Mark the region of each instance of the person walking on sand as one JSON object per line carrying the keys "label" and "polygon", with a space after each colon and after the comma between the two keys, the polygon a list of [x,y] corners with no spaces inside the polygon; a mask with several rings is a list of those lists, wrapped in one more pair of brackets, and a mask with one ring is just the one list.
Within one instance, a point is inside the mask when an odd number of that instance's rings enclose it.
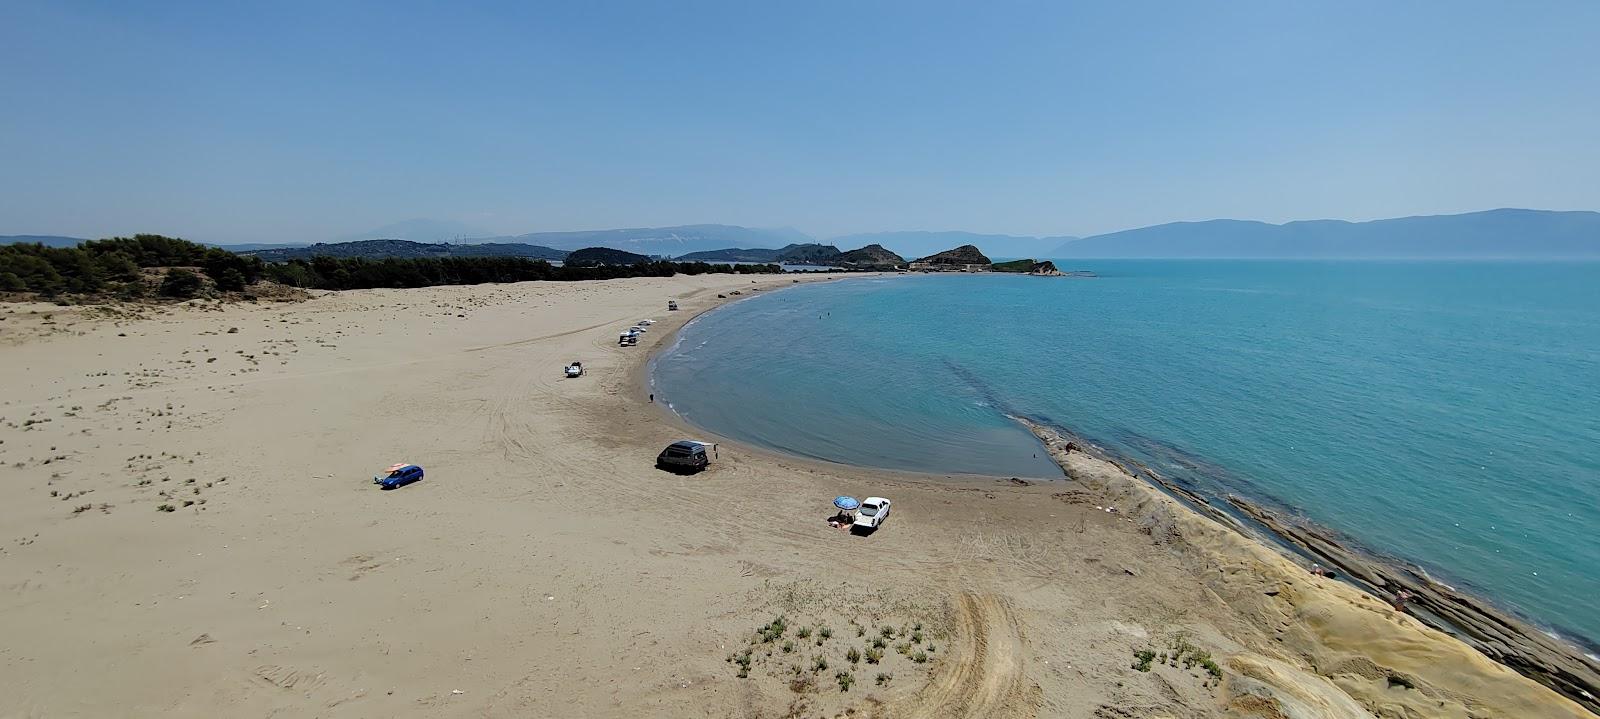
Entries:
{"label": "person walking on sand", "polygon": [[1409,591],[1402,589],[1392,596],[1391,603],[1395,611],[1401,612],[1405,611],[1406,603],[1415,597]]}

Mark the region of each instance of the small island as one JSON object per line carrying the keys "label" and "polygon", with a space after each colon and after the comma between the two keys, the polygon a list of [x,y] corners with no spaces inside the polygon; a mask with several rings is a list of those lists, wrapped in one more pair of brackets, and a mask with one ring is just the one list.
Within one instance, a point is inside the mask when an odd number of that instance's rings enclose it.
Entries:
{"label": "small island", "polygon": [[1060,271],[1051,260],[1037,261],[1033,259],[1024,259],[1002,262],[993,262],[974,245],[965,245],[913,261],[909,266],[910,271],[929,272],[995,272],[1041,276],[1093,278],[1096,274],[1086,271]]}

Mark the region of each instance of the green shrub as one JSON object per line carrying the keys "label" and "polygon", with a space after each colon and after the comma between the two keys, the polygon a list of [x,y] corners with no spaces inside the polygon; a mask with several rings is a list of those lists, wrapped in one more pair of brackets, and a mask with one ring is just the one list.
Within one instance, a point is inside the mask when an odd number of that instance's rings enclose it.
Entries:
{"label": "green shrub", "polygon": [[182,268],[177,268],[167,272],[160,285],[160,295],[176,298],[192,298],[198,293],[203,284],[201,278],[193,272]]}

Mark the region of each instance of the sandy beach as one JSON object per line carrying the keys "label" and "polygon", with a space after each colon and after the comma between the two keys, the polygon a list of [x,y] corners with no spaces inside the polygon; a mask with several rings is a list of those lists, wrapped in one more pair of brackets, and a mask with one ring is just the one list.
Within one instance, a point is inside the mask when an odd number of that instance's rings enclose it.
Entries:
{"label": "sandy beach", "polygon": [[[709,471],[686,477],[655,470],[655,453],[675,438],[706,437],[647,400],[645,361],[684,322],[734,289],[771,291],[828,277],[706,276],[327,293],[303,302],[99,307],[0,305],[0,473],[6,490],[0,513],[0,716],[357,717],[1270,717],[1590,717],[1585,708],[1346,584],[1310,574],[1299,562],[1189,509],[1102,458],[1049,442],[1065,473],[1059,482],[911,475],[805,461],[723,441]],[[884,529],[863,538],[827,526],[832,496],[889,496],[895,508]],[[397,461],[423,465],[427,479],[395,491],[379,491],[370,476]],[[637,347],[617,347],[617,332],[644,317],[658,320]],[[575,359],[588,371],[568,380],[561,367]]]}

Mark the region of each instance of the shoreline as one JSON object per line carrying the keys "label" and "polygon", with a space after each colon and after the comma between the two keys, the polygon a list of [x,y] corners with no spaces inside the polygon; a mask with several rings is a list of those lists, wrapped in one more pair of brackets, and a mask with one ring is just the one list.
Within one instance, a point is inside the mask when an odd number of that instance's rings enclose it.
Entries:
{"label": "shoreline", "polygon": [[[1335,531],[1301,518],[1286,516],[1294,508],[1271,509],[1268,502],[1258,502],[1230,493],[1221,498],[1245,520],[1215,506],[1212,500],[1167,478],[1146,465],[1113,452],[1062,427],[1043,424],[996,407],[1035,437],[1045,451],[1080,451],[1112,465],[1133,481],[1170,496],[1186,511],[1223,526],[1271,550],[1320,562],[1340,572],[1340,580],[1382,601],[1402,590],[1414,596],[1407,605],[1415,619],[1460,641],[1490,659],[1544,685],[1600,716],[1600,659],[1585,638],[1566,637],[1496,605],[1494,599],[1447,585],[1432,578],[1421,568],[1401,558],[1382,555]],[[859,465],[801,455],[726,437],[687,419],[666,405],[660,411],[672,424],[713,437],[736,448],[795,461],[820,463],[854,471],[893,473],[910,480],[945,481],[1006,479],[997,474],[942,474]],[[704,314],[734,306],[737,300],[705,308],[671,331],[664,342],[652,348],[641,367],[647,389],[653,389],[653,366],[658,357],[676,348],[680,332]],[[1056,458],[1065,480],[1072,481],[1070,465]]]}
{"label": "shoreline", "polygon": [[[9,710],[39,716],[745,716],[872,716],[1103,719],[1107,717],[1592,717],[1580,706],[1350,587],[1313,577],[1261,543],[1165,503],[1176,501],[1078,451],[1061,458],[1072,479],[1037,481],[895,473],[782,456],[729,441],[709,470],[687,477],[655,470],[655,453],[687,430],[665,407],[647,407],[647,359],[721,292],[792,287],[791,277],[707,276],[354,291],[283,305],[184,304],[113,315],[100,308],[12,307],[0,329],[0,380],[14,390],[0,405],[0,468],[10,488],[0,519],[12,531],[0,548],[0,570],[15,579],[0,596],[0,688]],[[866,537],[827,527],[838,494],[892,497],[894,518]],[[399,460],[426,465],[427,479],[389,493],[372,487],[372,471]],[[820,632],[789,650],[751,635],[780,617]],[[638,347],[616,347],[615,330],[645,316],[659,321]],[[883,628],[895,635],[879,664],[848,659]],[[1181,648],[1194,663],[1137,664],[1139,656]],[[560,368],[582,359],[585,376],[568,380]],[[669,297],[684,311],[662,314]]]}
{"label": "shoreline", "polygon": [[[1304,519],[1289,517],[1260,503],[1230,493],[1224,499],[1272,539],[1308,559],[1316,560],[1341,573],[1339,579],[1384,602],[1396,592],[1405,591],[1414,596],[1406,604],[1412,616],[1425,625],[1449,634],[1487,657],[1539,682],[1600,715],[1600,663],[1581,642],[1549,633],[1529,621],[1495,605],[1491,599],[1451,587],[1429,577],[1424,570],[1397,558],[1385,557],[1331,530]],[[1131,479],[1178,498],[1185,509],[1216,522],[1254,541],[1248,526],[1215,507],[1212,502],[1142,464],[1120,456],[1065,429],[1016,418],[1044,442],[1060,441],[1060,452],[1080,451],[1115,466]]]}

